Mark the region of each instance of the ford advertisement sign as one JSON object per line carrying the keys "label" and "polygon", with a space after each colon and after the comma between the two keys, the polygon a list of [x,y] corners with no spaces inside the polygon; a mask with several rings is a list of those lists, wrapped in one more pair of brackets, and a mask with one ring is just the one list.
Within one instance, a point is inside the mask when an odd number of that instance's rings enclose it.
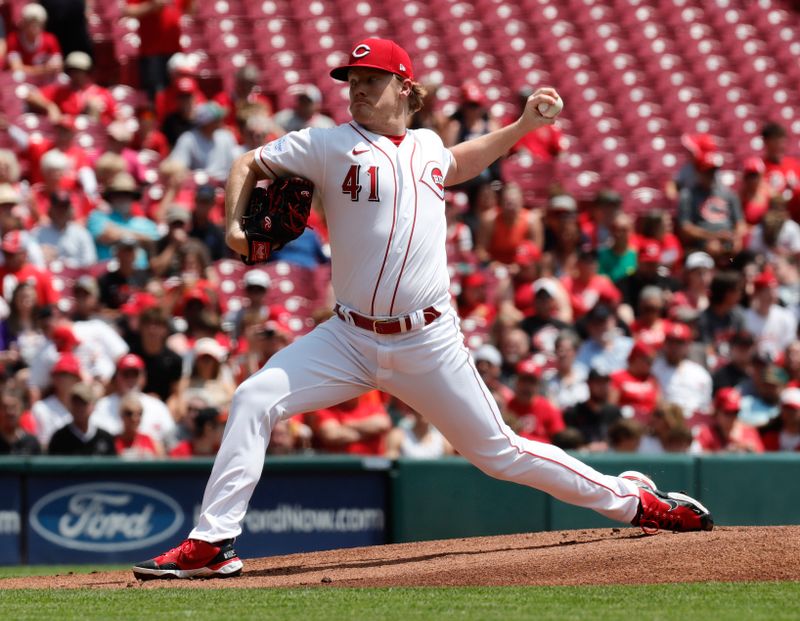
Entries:
{"label": "ford advertisement sign", "polygon": [[[88,563],[127,563],[153,557],[176,545],[189,533],[196,521],[208,474],[201,471],[190,473],[160,472],[150,477],[122,475],[117,479],[108,473],[100,479],[79,475],[60,477],[55,474],[31,476],[27,481],[28,512],[26,517],[27,561],[32,564]],[[249,557],[385,543],[387,535],[386,517],[387,497],[386,473],[381,471],[354,471],[324,472],[307,470],[295,473],[266,473],[252,497],[237,548],[242,555]]]}
{"label": "ford advertisement sign", "polygon": [[149,479],[123,477],[117,481],[110,477],[97,480],[76,478],[58,479],[52,476],[30,479],[28,493],[30,508],[28,515],[28,562],[33,564],[52,563],[129,562],[153,556],[176,544],[188,532],[191,510],[187,511],[186,494],[202,494],[203,484],[197,476],[160,476]]}
{"label": "ford advertisement sign", "polygon": [[152,488],[124,483],[105,482],[76,485],[44,495],[31,507],[30,526],[45,540],[68,549],[95,552],[117,552],[142,549],[165,541],[173,536],[183,524],[184,514],[180,506],[168,496]]}

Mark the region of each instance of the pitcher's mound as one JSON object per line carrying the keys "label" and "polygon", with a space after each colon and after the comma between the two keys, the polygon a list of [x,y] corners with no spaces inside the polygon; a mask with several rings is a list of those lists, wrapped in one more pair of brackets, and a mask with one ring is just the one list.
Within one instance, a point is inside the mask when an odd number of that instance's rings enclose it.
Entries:
{"label": "pitcher's mound", "polygon": [[634,528],[569,531],[434,541],[348,549],[245,560],[245,570],[242,577],[224,580],[161,581],[137,582],[129,571],[2,580],[0,588],[119,588],[132,587],[151,588],[190,587],[194,588],[342,586],[353,587],[425,586],[571,585],[726,581],[800,580],[800,526],[780,527],[721,527],[711,532],[675,534],[669,533],[647,536]]}

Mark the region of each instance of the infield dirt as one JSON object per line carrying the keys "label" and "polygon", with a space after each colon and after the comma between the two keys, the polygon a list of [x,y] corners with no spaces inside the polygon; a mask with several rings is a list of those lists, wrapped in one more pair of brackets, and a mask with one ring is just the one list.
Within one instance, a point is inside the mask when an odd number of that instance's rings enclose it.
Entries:
{"label": "infield dirt", "polygon": [[634,528],[550,532],[400,544],[309,553],[245,560],[245,570],[241,577],[225,580],[159,581],[139,582],[127,571],[3,579],[0,588],[154,588],[301,587],[317,585],[324,587],[563,585],[633,584],[683,582],[800,580],[800,526],[777,527],[721,527],[712,532],[673,534],[668,532],[649,537]]}

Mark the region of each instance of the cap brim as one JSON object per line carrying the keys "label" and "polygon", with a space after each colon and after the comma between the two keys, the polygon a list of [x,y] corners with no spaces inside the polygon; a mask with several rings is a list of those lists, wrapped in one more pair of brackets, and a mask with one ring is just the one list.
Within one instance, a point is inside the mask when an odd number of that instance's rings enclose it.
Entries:
{"label": "cap brim", "polygon": [[330,71],[330,76],[336,80],[346,82],[348,81],[348,73],[351,68],[364,68],[373,69],[396,75],[401,75],[397,73],[389,71],[383,67],[370,64],[358,63],[360,64],[353,64],[337,67]]}

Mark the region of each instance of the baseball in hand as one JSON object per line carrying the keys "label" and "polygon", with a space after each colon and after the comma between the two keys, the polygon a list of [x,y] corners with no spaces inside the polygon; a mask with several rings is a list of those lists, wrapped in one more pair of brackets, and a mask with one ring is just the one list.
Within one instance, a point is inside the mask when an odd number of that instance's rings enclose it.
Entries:
{"label": "baseball in hand", "polygon": [[547,118],[553,118],[559,114],[563,108],[563,102],[560,96],[557,96],[557,100],[555,104],[539,103],[537,109],[541,115]]}

